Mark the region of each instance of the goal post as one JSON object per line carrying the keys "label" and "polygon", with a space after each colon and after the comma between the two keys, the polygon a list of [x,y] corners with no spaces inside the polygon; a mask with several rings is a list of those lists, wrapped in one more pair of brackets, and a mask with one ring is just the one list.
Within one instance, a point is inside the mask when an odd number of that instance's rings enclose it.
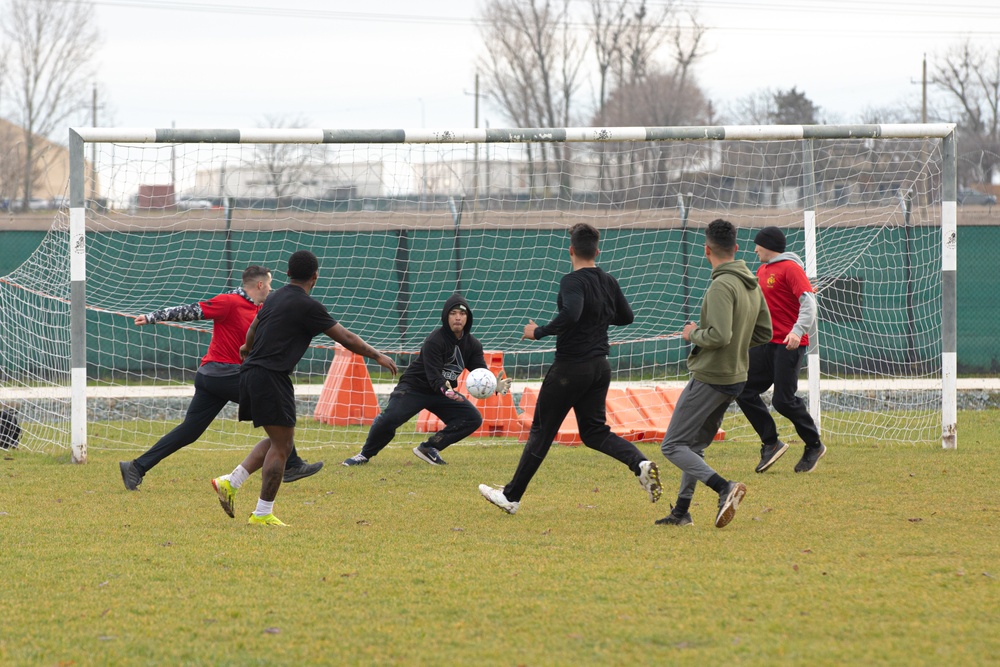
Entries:
{"label": "goal post", "polygon": [[[72,128],[69,133],[71,170],[68,221],[60,216],[39,253],[52,253],[55,241],[65,244],[65,257],[34,257],[2,286],[53,304],[52,346],[66,350],[70,368],[34,371],[53,362],[36,359],[30,340],[8,343],[12,379],[25,387],[22,403],[46,429],[68,412],[72,460],[86,462],[88,445],[125,449],[132,429],[166,432],[158,423],[182,419],[184,398],[131,414],[123,407],[161,383],[187,383],[207,345],[210,323],[130,328],[131,318],[158,308],[203,300],[223,291],[246,263],[265,264],[281,284],[285,261],[292,250],[307,246],[320,256],[320,298],[337,319],[404,363],[439,319],[442,298],[459,286],[474,305],[477,335],[489,349],[502,350],[516,387],[539,381],[553,351],[544,345],[529,346],[513,334],[524,321],[553,315],[558,277],[567,271],[565,230],[576,221],[592,222],[602,233],[602,266],[618,276],[638,315],[634,326],[612,329],[614,381],[634,385],[683,382],[686,345],[673,334],[696,312],[708,280],[699,233],[715,217],[730,219],[739,229],[740,257],[755,267],[751,241],[757,227],[782,226],[819,294],[820,316],[807,356],[804,390],[825,436],[957,444],[956,180],[955,127],[950,124],[885,124],[881,125],[361,130]],[[297,389],[319,385],[333,355],[320,339],[296,372]],[[87,145],[93,145],[103,189],[112,191],[112,210],[99,209],[86,200]],[[30,407],[32,392],[45,382],[69,384],[68,409]],[[262,158],[261,146],[288,144],[296,157],[276,166]],[[100,411],[93,408],[95,385],[120,389]],[[337,445],[336,436],[305,434],[302,447]],[[231,414],[220,420],[222,432],[239,431]],[[746,427],[727,434],[737,440],[755,439]],[[203,438],[208,445],[227,442],[213,430]],[[10,324],[27,323],[33,314],[10,315]]]}

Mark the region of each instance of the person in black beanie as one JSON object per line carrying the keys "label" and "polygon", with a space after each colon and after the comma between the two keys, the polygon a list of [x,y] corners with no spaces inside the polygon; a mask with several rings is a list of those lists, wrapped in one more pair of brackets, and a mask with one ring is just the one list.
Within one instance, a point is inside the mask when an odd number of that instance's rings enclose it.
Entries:
{"label": "person in black beanie", "polygon": [[737,403],[761,439],[761,458],[754,471],[761,474],[778,461],[789,447],[779,439],[775,422],[760,395],[773,386],[772,407],[791,422],[805,446],[801,459],[794,467],[794,472],[812,472],[826,451],[816,425],[803,400],[796,395],[799,373],[809,342],[808,333],[816,319],[816,302],[812,287],[798,255],[786,251],[786,237],[778,227],[769,226],[761,229],[755,236],[755,252],[762,263],[756,274],[772,319],[773,335],[770,343],[749,349],[750,364],[747,383],[737,399]]}

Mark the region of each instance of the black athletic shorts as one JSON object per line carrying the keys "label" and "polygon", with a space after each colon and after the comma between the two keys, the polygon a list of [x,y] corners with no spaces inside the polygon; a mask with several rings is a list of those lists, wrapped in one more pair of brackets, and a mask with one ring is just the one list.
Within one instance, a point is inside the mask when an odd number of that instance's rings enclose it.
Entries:
{"label": "black athletic shorts", "polygon": [[244,366],[240,372],[240,398],[238,415],[239,421],[252,421],[255,427],[270,426],[296,426],[296,415],[294,391],[289,374],[279,371],[274,371],[257,366]]}

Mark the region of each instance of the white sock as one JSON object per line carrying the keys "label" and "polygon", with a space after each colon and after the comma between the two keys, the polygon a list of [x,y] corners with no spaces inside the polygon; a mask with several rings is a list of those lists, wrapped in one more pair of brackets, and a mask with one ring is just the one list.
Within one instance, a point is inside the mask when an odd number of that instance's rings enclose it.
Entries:
{"label": "white sock", "polygon": [[262,517],[272,513],[274,501],[265,501],[261,499],[258,499],[257,506],[253,513],[257,516]]}
{"label": "white sock", "polygon": [[249,478],[249,473],[240,465],[238,465],[231,474],[227,476],[233,489],[237,489]]}

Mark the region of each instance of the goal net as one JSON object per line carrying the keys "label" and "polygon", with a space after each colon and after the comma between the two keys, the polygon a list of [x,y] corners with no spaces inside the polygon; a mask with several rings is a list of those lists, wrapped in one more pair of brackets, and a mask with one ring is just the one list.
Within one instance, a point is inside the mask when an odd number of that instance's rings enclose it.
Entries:
{"label": "goal net", "polygon": [[[320,260],[320,279],[313,293],[337,320],[405,367],[426,335],[441,324],[441,306],[449,295],[459,291],[473,304],[475,334],[489,351],[502,352],[504,369],[515,381],[515,400],[540,381],[553,356],[554,340],[522,341],[519,334],[530,317],[541,324],[554,316],[559,278],[570,269],[567,229],[581,220],[601,229],[600,265],[618,278],[637,315],[634,325],[610,329],[615,387],[683,386],[688,345],[676,334],[697,315],[711,273],[704,256],[704,229],[711,220],[725,217],[738,227],[739,257],[756,270],[753,237],[761,226],[779,226],[804,263],[818,295],[819,320],[800,386],[828,441],[934,443],[954,434],[954,181],[951,125],[850,126],[411,131],[253,130],[126,130],[82,128],[71,131],[71,208],[59,214],[38,250],[17,270],[0,280],[2,403],[17,412],[23,431],[21,447],[47,451],[72,447],[76,458],[90,446],[135,456],[182,419],[192,393],[192,378],[211,338],[211,321],[172,321],[138,327],[133,318],[158,309],[200,302],[237,287],[243,268],[255,263],[273,270],[275,287],[285,283],[288,255],[309,248]],[[331,458],[358,448],[367,426],[331,426],[312,418],[335,354],[331,340],[320,337],[297,367],[298,449],[341,448]],[[231,404],[195,446],[246,449],[255,441]],[[758,442],[735,410],[724,425],[727,440]],[[369,363],[376,395],[383,402],[394,381]]]}

